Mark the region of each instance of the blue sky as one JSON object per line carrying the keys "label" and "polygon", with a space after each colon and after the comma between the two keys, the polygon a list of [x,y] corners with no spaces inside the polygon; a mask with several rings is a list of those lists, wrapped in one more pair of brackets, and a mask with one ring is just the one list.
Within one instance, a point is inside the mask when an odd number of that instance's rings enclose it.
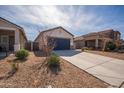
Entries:
{"label": "blue sky", "polygon": [[0,17],[2,17],[23,27],[27,36],[29,40],[34,40],[39,33],[39,31],[41,31],[58,26],[62,26],[63,27],[76,36],[78,36],[92,32],[95,32],[104,30],[108,29],[112,29],[120,31],[122,35],[121,35],[124,40],[124,6],[97,6],[87,6],[83,5],[77,6],[37,6],[5,6],[1,5],[0,8]]}

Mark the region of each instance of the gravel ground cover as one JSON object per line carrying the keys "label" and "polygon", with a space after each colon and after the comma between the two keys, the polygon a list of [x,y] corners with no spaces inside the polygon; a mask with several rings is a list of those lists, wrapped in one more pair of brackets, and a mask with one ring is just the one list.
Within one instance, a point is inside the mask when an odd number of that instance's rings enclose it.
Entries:
{"label": "gravel ground cover", "polygon": [[119,59],[124,60],[124,53],[111,52],[107,52],[99,51],[87,50],[89,51],[85,51],[87,52],[101,55],[110,57]]}
{"label": "gravel ground cover", "polygon": [[[11,77],[7,79],[0,79],[0,87],[15,88],[32,88],[36,87],[43,88],[47,87],[60,88],[105,88],[109,86],[109,85],[102,81],[89,74],[82,70],[74,66],[66,61],[62,59],[60,61],[60,68],[56,70],[57,69],[48,69],[46,65],[42,65],[44,64],[45,57],[42,57],[38,56],[31,52],[29,57],[24,62],[20,62],[19,64],[19,68],[17,72]],[[0,76],[5,75],[11,68],[11,63],[10,61],[15,58],[14,55],[12,55],[4,59],[0,60]]]}

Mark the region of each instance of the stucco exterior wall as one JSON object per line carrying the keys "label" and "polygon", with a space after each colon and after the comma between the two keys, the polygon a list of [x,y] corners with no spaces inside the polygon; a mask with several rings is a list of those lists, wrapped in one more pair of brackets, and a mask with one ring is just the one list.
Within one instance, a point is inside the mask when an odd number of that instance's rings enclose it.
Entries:
{"label": "stucco exterior wall", "polygon": [[22,32],[20,32],[20,48],[25,48],[26,40]]}
{"label": "stucco exterior wall", "polygon": [[42,50],[43,43],[42,36],[43,38],[43,34],[38,35],[40,36],[34,41],[39,43],[39,49]]}

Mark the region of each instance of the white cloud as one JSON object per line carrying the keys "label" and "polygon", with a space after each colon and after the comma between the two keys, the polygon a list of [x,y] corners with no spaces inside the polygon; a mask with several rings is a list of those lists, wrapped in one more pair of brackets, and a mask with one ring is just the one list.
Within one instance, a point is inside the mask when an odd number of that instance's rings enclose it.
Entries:
{"label": "white cloud", "polygon": [[69,17],[69,16],[64,13],[63,13],[59,10],[58,9],[56,6],[42,6],[41,9],[42,21],[47,24],[56,25],[60,25],[67,26],[68,25]]}
{"label": "white cloud", "polygon": [[[97,13],[89,12],[85,10],[85,6],[81,7],[83,6],[11,6],[9,10],[9,11],[4,11],[3,9],[3,13],[4,13],[8,14],[5,16],[12,17],[13,20],[19,24],[20,24],[26,29],[26,33],[31,33],[36,34],[38,29],[43,30],[45,28],[49,28],[57,26],[62,26],[64,27],[72,33],[74,34],[81,35],[85,33],[96,31],[104,30],[105,29],[110,27],[110,23],[105,22],[104,18],[103,17],[105,16],[98,16]],[[11,13],[10,16],[8,12],[11,12]]]}
{"label": "white cloud", "polygon": [[51,25],[58,26],[56,25],[68,26],[69,24],[69,16],[62,12],[55,6],[26,6],[28,7],[22,6],[20,7],[16,6],[19,11],[20,11],[24,14],[23,15],[19,15],[18,14],[19,18],[23,19],[23,20],[28,22],[28,21],[34,24]]}
{"label": "white cloud", "polygon": [[[16,12],[14,20],[15,19],[19,21],[21,22],[19,23],[29,23],[37,25],[46,27],[47,26],[62,26],[68,28],[78,29],[82,29],[86,28],[89,29],[94,29],[95,25],[102,21],[101,19],[103,18],[97,18],[96,15],[89,13],[85,12],[82,7],[81,9],[80,7],[75,9],[75,7],[73,6],[63,7],[63,11],[57,6],[12,6],[12,11]],[[90,24],[90,28],[89,27]]]}

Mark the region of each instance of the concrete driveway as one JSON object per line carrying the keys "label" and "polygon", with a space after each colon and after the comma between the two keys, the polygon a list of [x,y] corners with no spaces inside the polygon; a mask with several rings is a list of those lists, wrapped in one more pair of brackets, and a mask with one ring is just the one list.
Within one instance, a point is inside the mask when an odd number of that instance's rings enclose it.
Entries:
{"label": "concrete driveway", "polygon": [[61,50],[63,51],[55,51],[55,53],[57,53],[61,57],[74,65],[86,71],[96,77],[110,84],[115,87],[119,87],[124,81],[124,60],[121,60],[113,58],[103,56],[89,53],[85,52],[82,52],[74,50],[63,50],[65,51]]}

